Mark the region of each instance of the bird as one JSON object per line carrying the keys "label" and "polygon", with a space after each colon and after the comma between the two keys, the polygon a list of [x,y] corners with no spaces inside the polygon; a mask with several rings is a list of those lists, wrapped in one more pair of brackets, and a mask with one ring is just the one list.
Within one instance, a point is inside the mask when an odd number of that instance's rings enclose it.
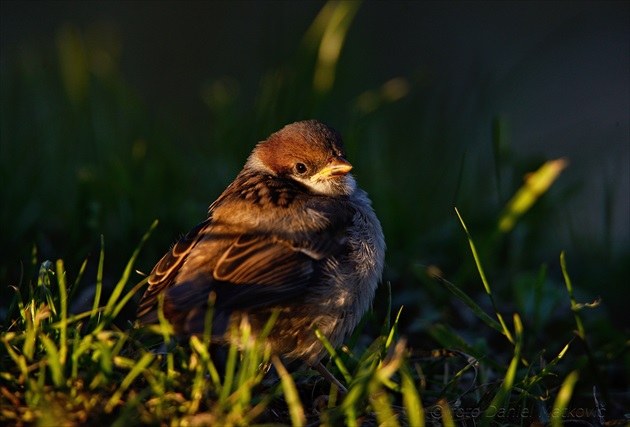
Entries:
{"label": "bird", "polygon": [[315,119],[290,123],[254,146],[242,170],[220,196],[210,205],[207,218],[176,242],[150,272],[147,288],[137,308],[137,319],[141,325],[156,323],[159,297],[163,294],[163,313],[180,339],[203,335],[211,294],[213,302],[212,342],[228,344],[239,338],[232,333],[244,317],[249,321],[254,336],[259,335],[275,309],[278,317],[265,341],[272,354],[290,361],[299,360],[316,369],[332,382],[339,383],[321,364],[327,352],[313,330],[316,326],[334,347],[339,347],[350,335],[371,306],[383,271],[386,246],[382,228],[366,192],[359,188],[350,171],[354,167],[347,159],[341,134]]}

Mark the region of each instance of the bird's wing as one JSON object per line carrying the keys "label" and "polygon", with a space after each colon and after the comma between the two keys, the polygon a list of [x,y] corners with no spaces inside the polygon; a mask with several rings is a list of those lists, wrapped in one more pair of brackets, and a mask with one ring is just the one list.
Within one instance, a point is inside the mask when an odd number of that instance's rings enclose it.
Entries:
{"label": "bird's wing", "polygon": [[320,254],[316,257],[287,241],[275,240],[265,236],[251,235],[241,235],[223,254],[217,263],[213,275],[219,289],[223,291],[222,300],[217,302],[227,308],[249,309],[256,306],[276,304],[299,296],[318,273],[316,263],[327,254]]}
{"label": "bird's wing", "polygon": [[156,264],[151,273],[148,280],[149,286],[143,296],[137,311],[137,317],[141,323],[151,323],[157,320],[155,313],[155,309],[157,305],[157,296],[168,288],[172,284],[179,269],[192,249],[203,235],[203,231],[210,225],[210,218],[195,227],[175,244],[167,254]]}
{"label": "bird's wing", "polygon": [[332,236],[296,242],[276,239],[266,235],[242,234],[222,254],[216,264],[211,277],[204,275],[200,278],[179,282],[173,286],[181,266],[194,249],[209,224],[209,220],[198,225],[179,241],[173,247],[155,266],[149,278],[149,286],[144,295],[137,311],[137,316],[141,323],[147,324],[157,322],[156,308],[158,295],[165,291],[164,310],[167,318],[181,315],[200,306],[205,306],[211,291],[217,293],[216,305],[218,309],[235,310],[246,310],[261,306],[277,305],[300,296],[313,280],[317,279],[320,268],[319,264],[326,258],[340,252],[344,242]]}
{"label": "bird's wing", "polygon": [[[269,236],[243,234],[222,254],[213,271],[212,283],[196,280],[180,283],[176,286],[169,288],[165,296],[164,310],[166,316],[176,323],[180,320],[183,330],[188,334],[200,333],[204,331],[208,297],[211,291],[215,293],[215,315],[225,316],[234,311],[247,311],[263,307],[278,307],[291,302],[297,302],[320,276],[323,262],[329,257],[340,251],[343,246],[342,242],[316,245],[274,239]],[[215,324],[220,325],[219,329],[224,328],[226,319],[221,320],[215,319]]]}

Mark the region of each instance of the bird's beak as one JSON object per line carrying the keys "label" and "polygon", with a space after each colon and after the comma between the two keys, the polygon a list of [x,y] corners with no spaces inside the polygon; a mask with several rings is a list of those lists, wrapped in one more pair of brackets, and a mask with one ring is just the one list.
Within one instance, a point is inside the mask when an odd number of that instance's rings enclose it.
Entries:
{"label": "bird's beak", "polygon": [[346,160],[342,157],[335,156],[330,160],[328,164],[317,173],[310,178],[311,181],[314,181],[336,177],[345,175],[352,169],[352,165]]}

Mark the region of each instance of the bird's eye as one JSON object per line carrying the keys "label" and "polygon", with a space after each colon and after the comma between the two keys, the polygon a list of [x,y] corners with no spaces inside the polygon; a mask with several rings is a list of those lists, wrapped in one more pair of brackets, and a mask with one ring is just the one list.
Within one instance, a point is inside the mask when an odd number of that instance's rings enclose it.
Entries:
{"label": "bird's eye", "polygon": [[295,169],[297,173],[301,175],[307,172],[307,168],[305,164],[301,163],[297,163],[295,166]]}

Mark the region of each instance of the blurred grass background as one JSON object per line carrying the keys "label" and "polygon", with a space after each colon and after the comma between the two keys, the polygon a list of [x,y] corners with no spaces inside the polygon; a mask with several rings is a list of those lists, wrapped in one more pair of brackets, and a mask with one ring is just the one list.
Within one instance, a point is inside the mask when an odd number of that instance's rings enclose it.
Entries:
{"label": "blurred grass background", "polygon": [[[429,276],[437,271],[473,296],[484,293],[454,206],[458,208],[476,241],[485,269],[506,313],[518,310],[537,335],[531,346],[550,346],[556,354],[567,340],[572,321],[558,257],[564,248],[578,300],[589,303],[601,295],[603,305],[589,312],[598,344],[630,333],[626,304],[630,297],[629,178],[630,115],[628,2],[525,3],[503,2],[347,2],[1,2],[0,239],[1,317],[13,292],[7,287],[36,276],[29,268],[35,246],[38,260],[63,258],[70,272],[76,271],[87,256],[95,270],[102,234],[105,241],[105,281],[112,282],[155,217],[161,222],[140,255],[137,267],[146,274],[177,237],[205,218],[207,207],[237,174],[254,144],[291,121],[317,117],[342,132],[358,183],[369,192],[384,229],[388,246],[386,280],[391,282],[395,306],[406,305],[400,326],[414,348],[432,348],[431,325],[442,321],[469,333],[484,346],[486,337],[474,336],[476,320]],[[507,234],[497,230],[500,213],[527,175],[549,160],[563,157],[570,163],[555,184]],[[544,298],[536,298],[535,286],[542,286]],[[383,298],[377,298],[375,310],[384,310]]]}

